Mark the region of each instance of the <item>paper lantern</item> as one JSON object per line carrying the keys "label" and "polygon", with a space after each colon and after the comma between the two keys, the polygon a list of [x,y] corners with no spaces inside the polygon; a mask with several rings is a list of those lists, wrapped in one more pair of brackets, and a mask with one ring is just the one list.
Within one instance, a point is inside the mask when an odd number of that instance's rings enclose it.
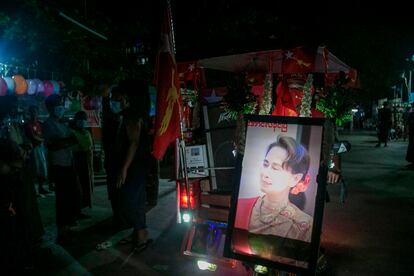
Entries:
{"label": "paper lantern", "polygon": [[43,80],[44,92],[43,90],[43,95],[47,97],[53,94],[54,90],[54,87],[51,81],[47,80],[45,80],[44,82]]}
{"label": "paper lantern", "polygon": [[35,82],[37,86],[36,93],[38,94],[42,94],[44,91],[44,85],[42,81],[38,79],[34,79]]}
{"label": "paper lantern", "polygon": [[58,94],[60,91],[60,86],[58,82],[54,80],[50,80],[51,84],[52,82],[53,88],[53,94]]}
{"label": "paper lantern", "polygon": [[0,96],[5,96],[7,94],[7,90],[8,90],[7,84],[4,79],[0,77]]}
{"label": "paper lantern", "polygon": [[12,94],[15,92],[15,81],[10,77],[5,77],[3,78],[7,85],[7,94],[11,95]]}
{"label": "paper lantern", "polygon": [[15,82],[15,93],[19,95],[25,94],[27,91],[28,87],[27,83],[25,79],[22,75],[15,75],[12,77]]}
{"label": "paper lantern", "polygon": [[34,95],[37,91],[37,84],[38,84],[36,80],[34,79],[29,79],[27,80],[26,81],[28,86],[27,93],[30,95]]}

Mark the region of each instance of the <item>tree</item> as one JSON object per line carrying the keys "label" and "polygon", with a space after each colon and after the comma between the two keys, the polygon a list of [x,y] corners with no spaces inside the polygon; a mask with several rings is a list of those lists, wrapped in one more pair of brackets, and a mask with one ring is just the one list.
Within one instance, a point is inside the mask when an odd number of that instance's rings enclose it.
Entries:
{"label": "tree", "polygon": [[[5,63],[36,70],[38,78],[48,79],[52,78],[51,72],[55,73],[54,77],[62,79],[69,83],[72,76],[79,76],[84,79],[86,85],[90,84],[88,89],[92,89],[91,84],[101,82],[112,82],[122,78],[126,73],[130,77],[140,75],[146,78],[152,78],[151,69],[153,63],[138,67],[136,63],[130,61],[131,57],[126,55],[126,48],[132,46],[140,38],[145,42],[149,51],[153,48],[148,37],[150,30],[147,23],[153,11],[148,14],[144,13],[147,19],[131,23],[131,17],[122,23],[115,22],[117,14],[111,14],[110,6],[101,5],[100,1],[92,0],[88,2],[90,14],[85,7],[74,1],[60,1],[60,3],[53,3],[47,0],[17,0],[12,3],[6,3],[0,16],[0,37],[5,45]],[[61,12],[91,29],[106,35],[109,40],[104,40],[59,15]]]}

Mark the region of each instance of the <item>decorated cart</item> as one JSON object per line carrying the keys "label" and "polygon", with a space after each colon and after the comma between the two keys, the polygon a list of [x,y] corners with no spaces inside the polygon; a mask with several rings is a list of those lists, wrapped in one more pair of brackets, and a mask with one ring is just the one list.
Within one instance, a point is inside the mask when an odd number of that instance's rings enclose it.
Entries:
{"label": "decorated cart", "polygon": [[[177,143],[177,203],[179,212],[178,221],[190,224],[182,246],[183,254],[196,258],[200,269],[218,270],[223,269],[240,269],[240,264],[251,264],[252,269],[245,273],[253,273],[253,267],[257,268],[255,274],[261,269],[276,268],[281,270],[306,273],[315,271],[323,205],[321,183],[317,183],[318,169],[318,162],[313,161],[313,173],[309,174],[315,186],[308,194],[308,201],[304,211],[311,213],[316,223],[311,228],[312,238],[305,242],[294,239],[287,239],[295,245],[280,245],[279,252],[288,249],[291,253],[279,254],[274,247],[259,250],[245,249],[246,240],[236,240],[237,231],[236,208],[239,197],[249,193],[249,184],[244,184],[254,172],[245,170],[248,151],[253,160],[252,147],[267,139],[274,139],[274,135],[289,133],[303,142],[316,159],[320,157],[324,115],[335,119],[338,125],[352,118],[350,102],[352,96],[348,89],[357,85],[356,71],[340,60],[325,47],[309,48],[304,46],[292,49],[285,49],[255,52],[202,59],[194,61],[177,63],[183,97],[183,118],[185,143],[185,150],[180,150]],[[308,252],[302,256],[295,255],[295,251]],[[275,244],[281,242],[272,238]],[[260,244],[267,244],[262,238]]]}

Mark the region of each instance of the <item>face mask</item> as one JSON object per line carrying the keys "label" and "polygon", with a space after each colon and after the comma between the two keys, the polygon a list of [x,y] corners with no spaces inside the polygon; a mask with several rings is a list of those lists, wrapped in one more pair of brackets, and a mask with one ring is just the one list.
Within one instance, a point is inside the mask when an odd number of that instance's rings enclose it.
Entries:
{"label": "face mask", "polygon": [[121,112],[122,110],[121,106],[121,102],[119,101],[110,101],[110,107],[113,113],[117,114]]}
{"label": "face mask", "polygon": [[76,126],[79,128],[83,129],[87,127],[87,125],[88,125],[86,120],[79,120],[77,121],[76,122]]}
{"label": "face mask", "polygon": [[65,110],[64,106],[56,106],[54,109],[54,115],[58,118],[62,118],[65,112]]}

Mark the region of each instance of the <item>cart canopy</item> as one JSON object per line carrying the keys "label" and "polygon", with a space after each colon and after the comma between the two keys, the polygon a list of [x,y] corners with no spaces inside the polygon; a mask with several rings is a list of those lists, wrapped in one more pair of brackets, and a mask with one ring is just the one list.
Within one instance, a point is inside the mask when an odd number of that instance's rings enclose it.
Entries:
{"label": "cart canopy", "polygon": [[231,55],[216,57],[201,59],[197,61],[197,67],[201,67],[206,69],[210,69],[233,72],[237,72],[292,73],[308,73],[312,72],[323,73],[336,73],[341,72],[349,73],[351,67],[346,64],[330,52],[324,47],[320,46],[312,49],[303,47],[286,50],[274,50],[254,52]]}

